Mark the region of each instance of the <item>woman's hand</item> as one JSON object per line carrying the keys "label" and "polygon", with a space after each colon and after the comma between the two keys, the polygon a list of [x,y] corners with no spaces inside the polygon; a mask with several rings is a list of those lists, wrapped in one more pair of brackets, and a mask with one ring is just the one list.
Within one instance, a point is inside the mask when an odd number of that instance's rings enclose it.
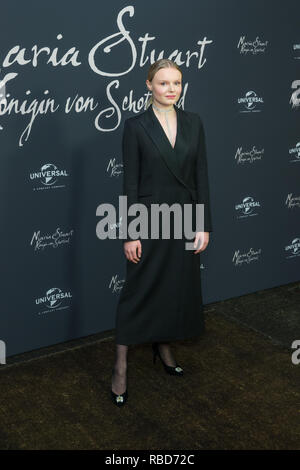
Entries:
{"label": "woman's hand", "polygon": [[132,241],[124,242],[124,252],[127,259],[132,262],[137,263],[139,262],[142,252],[142,248],[141,241],[139,240],[134,240],[136,241]]}
{"label": "woman's hand", "polygon": [[208,244],[209,240],[209,232],[196,232],[194,243],[194,247],[195,249],[198,245],[199,242],[200,244],[199,248],[195,251],[194,250],[194,254],[198,254],[200,252],[205,250]]}

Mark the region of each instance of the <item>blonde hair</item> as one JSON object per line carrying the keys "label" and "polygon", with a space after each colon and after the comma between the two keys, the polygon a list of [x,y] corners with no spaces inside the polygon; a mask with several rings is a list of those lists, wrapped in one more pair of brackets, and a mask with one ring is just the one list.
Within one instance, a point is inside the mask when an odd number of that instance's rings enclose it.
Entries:
{"label": "blonde hair", "polygon": [[[173,61],[169,59],[163,58],[162,58],[153,63],[149,68],[148,72],[147,79],[151,82],[157,71],[163,68],[171,67],[176,68],[182,75],[182,72],[179,66]],[[151,95],[148,99],[146,105],[146,110],[153,102],[153,98],[152,93]]]}

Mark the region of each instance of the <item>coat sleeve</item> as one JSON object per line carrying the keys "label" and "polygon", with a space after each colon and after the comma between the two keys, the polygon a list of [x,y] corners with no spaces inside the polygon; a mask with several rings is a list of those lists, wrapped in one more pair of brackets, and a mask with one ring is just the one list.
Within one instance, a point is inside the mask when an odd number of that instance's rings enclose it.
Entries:
{"label": "coat sleeve", "polygon": [[201,203],[204,204],[204,232],[212,232],[213,230],[211,218],[210,200],[210,196],[208,174],[207,162],[206,147],[206,141],[204,127],[201,119],[199,115],[197,115],[198,119],[199,132],[198,137],[197,157],[196,168],[197,195],[197,203]]}
{"label": "coat sleeve", "polygon": [[[122,142],[123,179],[123,195],[127,196],[127,209],[134,203],[138,203],[139,169],[139,161],[140,161],[138,140],[134,126],[130,120],[126,119],[124,123]],[[123,242],[137,240],[138,238],[135,239],[130,237],[126,232],[130,223],[136,216],[127,216],[127,228],[124,227],[124,234],[122,237]]]}

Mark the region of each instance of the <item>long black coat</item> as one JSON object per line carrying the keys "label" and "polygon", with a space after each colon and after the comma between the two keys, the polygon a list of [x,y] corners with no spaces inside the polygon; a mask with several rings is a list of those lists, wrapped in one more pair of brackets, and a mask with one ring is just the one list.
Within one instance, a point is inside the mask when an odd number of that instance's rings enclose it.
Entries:
{"label": "long black coat", "polygon": [[[142,256],[137,264],[126,259],[126,279],[119,298],[116,315],[116,343],[126,345],[157,341],[158,342],[178,340],[199,335],[205,331],[202,300],[200,270],[200,254],[194,254],[194,250],[185,250],[185,242],[189,241],[184,236],[179,239],[162,239],[160,231],[160,239],[140,238],[142,246]],[[212,232],[204,126],[198,113],[185,111],[175,106],[177,117],[177,134],[174,149],[150,104],[146,111],[125,120],[122,145],[124,174],[123,179],[123,194],[127,196],[128,208],[131,204],[140,202],[149,207],[153,203],[178,203],[183,207],[183,203],[204,203],[204,231]],[[128,235],[124,240],[132,240]],[[193,211],[193,230],[195,214]],[[149,215],[149,232],[151,226]],[[132,218],[128,217],[128,224]]]}

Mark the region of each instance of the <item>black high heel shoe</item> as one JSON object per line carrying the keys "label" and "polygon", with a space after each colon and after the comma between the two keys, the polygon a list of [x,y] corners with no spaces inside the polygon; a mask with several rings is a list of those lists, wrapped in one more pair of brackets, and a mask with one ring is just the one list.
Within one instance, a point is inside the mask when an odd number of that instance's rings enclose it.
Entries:
{"label": "black high heel shoe", "polygon": [[179,376],[183,376],[183,370],[176,362],[176,366],[174,367],[166,365],[163,360],[160,354],[158,346],[158,343],[152,343],[153,355],[153,364],[155,364],[156,360],[156,358],[158,355],[163,365],[166,372],[167,373],[171,375]]}
{"label": "black high heel shoe", "polygon": [[[111,389],[111,398],[114,404],[115,404],[120,407],[121,406],[125,405],[126,402],[128,398],[128,392],[127,387],[125,391],[123,394],[119,394],[121,395],[115,394]],[[114,373],[114,369],[112,369],[112,373]]]}

